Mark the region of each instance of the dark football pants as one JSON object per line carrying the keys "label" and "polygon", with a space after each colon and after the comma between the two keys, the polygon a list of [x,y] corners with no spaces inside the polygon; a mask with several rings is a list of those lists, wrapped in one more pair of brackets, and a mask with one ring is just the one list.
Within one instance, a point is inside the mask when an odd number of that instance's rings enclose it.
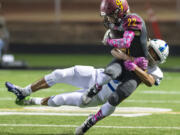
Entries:
{"label": "dark football pants", "polygon": [[137,75],[132,71],[127,71],[124,66],[123,63],[125,62],[115,59],[106,67],[105,72],[108,75],[113,79],[119,80],[121,83],[117,88],[115,92],[112,93],[108,100],[111,105],[116,106],[120,103],[125,99],[130,96],[133,92],[138,86],[141,82],[141,81]]}

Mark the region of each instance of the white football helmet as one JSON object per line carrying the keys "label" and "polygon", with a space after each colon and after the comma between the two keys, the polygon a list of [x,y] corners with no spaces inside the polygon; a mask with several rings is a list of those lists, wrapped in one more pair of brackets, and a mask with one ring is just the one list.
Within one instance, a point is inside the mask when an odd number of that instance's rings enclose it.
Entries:
{"label": "white football helmet", "polygon": [[165,62],[169,54],[169,48],[168,44],[164,41],[159,39],[152,39],[152,41],[151,39],[148,47],[148,51],[151,47],[153,49],[156,54],[157,54],[158,58],[159,59],[155,60],[149,50],[149,63],[154,65],[155,64],[161,64]]}

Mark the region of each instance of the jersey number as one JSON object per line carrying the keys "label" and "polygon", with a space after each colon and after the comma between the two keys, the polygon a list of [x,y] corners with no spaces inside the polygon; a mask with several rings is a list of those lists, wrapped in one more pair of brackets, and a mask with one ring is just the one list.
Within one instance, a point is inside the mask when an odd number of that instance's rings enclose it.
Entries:
{"label": "jersey number", "polygon": [[118,5],[121,9],[122,12],[123,10],[123,6],[122,1],[118,0],[116,0],[117,7]]}
{"label": "jersey number", "polygon": [[129,18],[128,19],[128,26],[136,26],[136,18],[131,18],[133,19]]}

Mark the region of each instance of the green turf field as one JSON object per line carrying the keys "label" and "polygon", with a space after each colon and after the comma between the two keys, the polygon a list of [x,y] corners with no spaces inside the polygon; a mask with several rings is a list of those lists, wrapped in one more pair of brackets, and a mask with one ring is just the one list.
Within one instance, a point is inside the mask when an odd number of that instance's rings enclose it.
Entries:
{"label": "green turf field", "polygon": [[[107,118],[96,124],[96,126],[89,130],[88,135],[180,135],[180,94],[179,87],[178,83],[180,82],[180,73],[170,73],[166,72],[164,79],[159,87],[155,87],[149,88],[144,85],[142,85],[126,100],[120,105],[118,107],[130,107],[129,111],[121,112],[121,108],[119,108],[120,112],[115,112],[115,114],[138,114],[139,112],[138,110],[131,112],[130,110],[134,107],[143,107],[157,109],[169,109],[169,111],[157,111],[148,110],[140,112],[148,115],[144,116],[134,117],[112,116]],[[58,110],[54,108],[47,110],[28,109],[23,107],[18,106],[14,103],[15,97],[13,94],[7,92],[6,88],[4,86],[5,81],[9,81],[21,86],[25,86],[35,80],[40,79],[44,75],[51,72],[51,70],[36,71],[28,70],[1,70],[0,73],[0,113],[0,135],[71,135],[74,133],[75,127],[80,125],[88,116],[56,116],[51,113],[63,113],[60,107]],[[49,96],[65,92],[73,91],[77,89],[75,87],[63,84],[57,84],[50,89],[38,92],[32,95],[42,97]],[[50,115],[41,115],[37,113],[50,113]],[[64,111],[69,114],[75,113],[73,111],[68,111]],[[19,113],[21,114],[8,115],[8,113]],[[32,114],[27,115],[30,111]],[[6,114],[4,116],[3,112]],[[79,112],[82,114],[84,112]]]}
{"label": "green turf field", "polygon": [[[67,67],[75,65],[91,65],[97,67],[104,67],[111,61],[113,57],[109,54],[105,55],[101,54],[97,55],[97,54],[76,54],[71,55],[67,54],[28,54],[15,54],[15,58],[18,60],[22,60],[26,61],[29,66],[32,67],[50,66],[51,67]],[[160,65],[160,67],[167,68],[177,69],[180,68],[180,57],[168,57],[167,62],[162,65]]]}

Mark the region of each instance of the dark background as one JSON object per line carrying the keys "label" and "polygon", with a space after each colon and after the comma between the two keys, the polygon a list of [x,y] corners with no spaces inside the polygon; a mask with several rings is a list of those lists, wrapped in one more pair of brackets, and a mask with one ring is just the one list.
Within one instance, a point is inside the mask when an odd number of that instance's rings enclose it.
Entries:
{"label": "dark background", "polygon": [[[101,0],[0,0],[1,4],[0,14],[6,21],[8,29],[10,33],[10,44],[9,51],[13,53],[58,53],[105,53],[109,51],[110,47],[99,46],[103,37],[105,30],[100,15],[99,8]],[[180,38],[180,8],[178,0],[128,0],[131,10],[131,12],[135,12],[144,18],[147,26],[148,32],[150,38],[161,38],[167,41],[170,47],[170,55],[179,55]],[[152,23],[157,23],[157,27],[153,28]],[[151,15],[149,15],[149,11],[153,11]],[[157,30],[160,34],[160,35],[156,32]]]}

